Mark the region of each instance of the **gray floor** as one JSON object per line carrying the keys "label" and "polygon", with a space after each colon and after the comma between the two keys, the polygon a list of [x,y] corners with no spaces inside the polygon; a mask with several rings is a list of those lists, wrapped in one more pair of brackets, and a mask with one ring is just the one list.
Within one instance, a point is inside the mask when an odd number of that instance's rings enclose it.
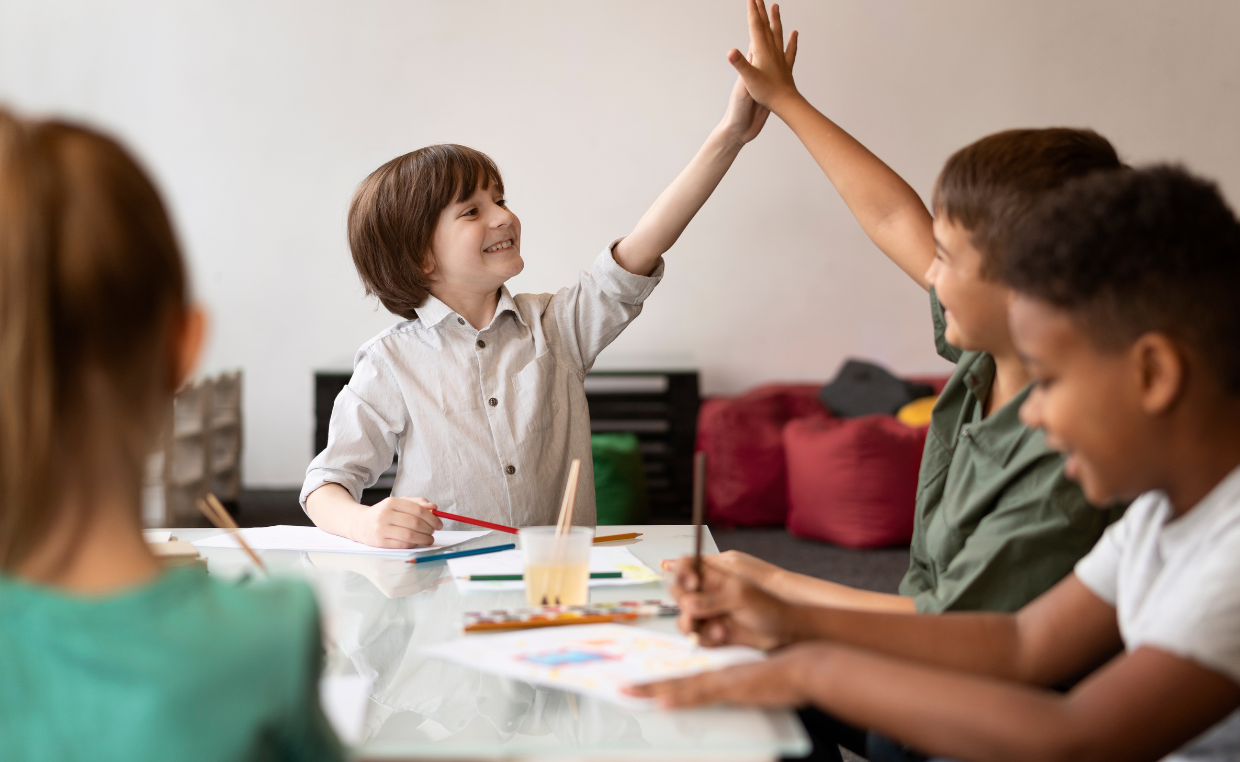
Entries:
{"label": "gray floor", "polygon": [[[794,537],[781,528],[767,529],[711,530],[721,550],[739,550],[793,571],[863,589],[894,593],[908,566],[908,548],[895,548],[859,551]],[[298,505],[298,492],[282,490],[255,490],[242,493],[238,506],[237,519],[242,526],[265,526],[279,524],[310,524]],[[844,762],[861,762],[860,758],[843,749]]]}

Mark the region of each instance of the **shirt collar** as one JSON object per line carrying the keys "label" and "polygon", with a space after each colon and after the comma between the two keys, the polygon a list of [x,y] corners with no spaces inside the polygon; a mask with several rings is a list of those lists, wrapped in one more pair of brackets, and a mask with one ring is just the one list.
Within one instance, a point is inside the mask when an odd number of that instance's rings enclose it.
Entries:
{"label": "shirt collar", "polygon": [[1183,546],[1217,534],[1227,525],[1240,519],[1240,467],[1236,467],[1191,509],[1177,517],[1172,518],[1171,507],[1164,494],[1160,496],[1165,506],[1167,520],[1159,536],[1159,545],[1165,557],[1171,552]]}
{"label": "shirt collar", "polygon": [[[428,295],[424,303],[415,310],[418,318],[426,327],[435,327],[445,319],[451,317],[459,317],[457,313],[440,300],[432,295]],[[523,326],[528,327],[507,287],[501,286],[494,320],[507,311],[512,312],[516,318]]]}

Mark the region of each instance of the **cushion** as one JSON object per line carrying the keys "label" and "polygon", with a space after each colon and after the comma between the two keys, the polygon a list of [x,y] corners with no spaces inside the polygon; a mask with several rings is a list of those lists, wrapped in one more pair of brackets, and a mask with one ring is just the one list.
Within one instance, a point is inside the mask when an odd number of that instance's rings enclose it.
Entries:
{"label": "cushion", "polygon": [[591,434],[591,442],[598,525],[642,524],[648,522],[649,506],[644,465],[638,437],[630,432]]}
{"label": "cushion", "polygon": [[739,397],[704,399],[699,411],[697,449],[706,452],[708,472],[706,499],[707,517],[712,526],[723,528],[742,526],[783,526],[787,513],[787,484],[782,429],[789,420],[800,417],[828,418],[829,414],[818,401],[816,385],[776,385],[759,387]]}
{"label": "cushion", "polygon": [[787,462],[789,512],[786,525],[793,535],[856,548],[871,548],[909,543],[912,535],[916,487],[927,427],[908,427],[889,415],[875,415],[849,419],[802,419],[789,422],[783,431]]}
{"label": "cushion", "polygon": [[916,399],[935,394],[933,388],[899,378],[879,365],[849,358],[835,377],[822,388],[820,395],[821,401],[836,416],[846,418],[882,413],[893,415],[902,407]]}

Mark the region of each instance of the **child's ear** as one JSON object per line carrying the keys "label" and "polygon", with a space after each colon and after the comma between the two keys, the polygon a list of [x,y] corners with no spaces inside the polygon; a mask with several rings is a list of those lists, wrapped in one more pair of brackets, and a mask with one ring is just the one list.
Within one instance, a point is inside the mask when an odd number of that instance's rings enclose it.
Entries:
{"label": "child's ear", "polygon": [[189,378],[199,359],[205,338],[207,320],[205,311],[197,306],[192,306],[187,309],[173,333],[172,357],[175,364],[174,370],[173,389],[179,389]]}
{"label": "child's ear", "polygon": [[1136,361],[1139,374],[1141,407],[1149,415],[1156,415],[1167,412],[1183,393],[1186,374],[1186,362],[1180,347],[1163,333],[1150,332],[1138,337],[1131,350],[1132,356]]}

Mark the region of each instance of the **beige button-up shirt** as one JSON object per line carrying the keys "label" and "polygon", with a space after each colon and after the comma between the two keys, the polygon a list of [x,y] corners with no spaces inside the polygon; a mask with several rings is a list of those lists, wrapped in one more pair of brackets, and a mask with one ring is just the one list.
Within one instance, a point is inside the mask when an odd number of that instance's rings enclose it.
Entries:
{"label": "beige button-up shirt", "polygon": [[[554,294],[511,294],[503,287],[494,319],[479,331],[432,295],[417,311],[417,319],[397,323],[362,346],[356,355],[352,379],[335,400],[326,449],[310,463],[300,498],[303,509],[310,493],[328,482],[342,485],[358,500],[364,487],[371,486],[399,452],[399,464],[392,495],[427,498],[445,511],[517,527],[555,524],[571,460],[583,460],[573,523],[592,527],[596,521],[589,418],[583,380],[598,356],[640,312],[644,301],[661,279],[664,267],[661,259],[650,277],[634,275],[621,268],[612,257],[613,242],[575,284]],[[445,522],[446,528],[468,528],[458,522]]]}

